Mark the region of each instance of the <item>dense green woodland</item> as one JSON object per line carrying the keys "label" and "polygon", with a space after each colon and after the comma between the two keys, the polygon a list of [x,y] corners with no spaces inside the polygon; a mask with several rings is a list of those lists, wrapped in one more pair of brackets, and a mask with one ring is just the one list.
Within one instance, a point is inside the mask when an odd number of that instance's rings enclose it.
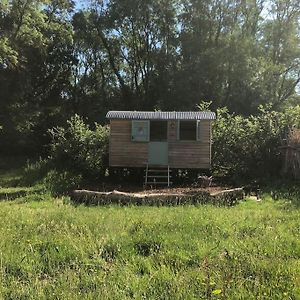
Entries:
{"label": "dense green woodland", "polygon": [[[0,139],[2,153],[44,156],[58,151],[58,140],[63,141],[63,130],[70,131],[70,124],[78,124],[73,129],[83,128],[94,131],[83,141],[95,150],[95,122],[105,125],[105,115],[108,110],[193,110],[204,108],[218,111],[218,120],[215,126],[214,158],[215,169],[220,173],[225,167],[234,174],[236,168],[250,173],[258,168],[272,173],[262,162],[278,170],[278,146],[293,126],[299,126],[300,39],[299,32],[300,4],[298,0],[249,0],[245,1],[215,0],[198,1],[194,0],[99,0],[86,2],[81,10],[70,0],[0,0]],[[97,125],[96,131],[105,139],[99,130],[105,135],[107,128]],[[82,147],[78,140],[75,146]],[[90,151],[83,147],[83,151]]]}
{"label": "dense green woodland", "polygon": [[[293,300],[300,299],[300,201],[299,181],[290,180],[300,169],[289,169],[283,180],[281,174],[283,157],[279,147],[288,143],[297,149],[300,145],[300,0],[90,0],[81,5],[68,0],[0,0],[0,299],[228,299]],[[218,113],[213,126],[212,171],[215,183],[261,185],[262,202],[247,199],[233,206],[205,204],[157,207],[153,206],[109,205],[94,207],[74,204],[66,194],[77,187],[104,189],[115,188],[133,182],[140,185],[141,175],[130,170],[113,170],[108,168],[108,145],[109,129],[105,115],[109,110],[212,110]],[[181,183],[195,183],[196,173],[189,170],[181,170]]]}

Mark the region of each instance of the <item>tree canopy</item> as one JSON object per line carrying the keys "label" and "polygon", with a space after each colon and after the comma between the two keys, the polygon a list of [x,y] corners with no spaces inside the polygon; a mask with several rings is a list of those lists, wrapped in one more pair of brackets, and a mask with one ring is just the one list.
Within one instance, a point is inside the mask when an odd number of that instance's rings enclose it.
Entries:
{"label": "tree canopy", "polygon": [[0,107],[1,145],[9,150],[12,143],[23,151],[44,151],[49,139],[48,128],[59,126],[72,115],[78,113],[90,122],[105,122],[104,116],[109,109],[122,110],[194,110],[202,100],[212,101],[211,109],[227,106],[229,111],[247,116],[259,113],[258,106],[269,104],[278,112],[288,106],[300,103],[300,40],[299,29],[300,5],[298,0],[248,0],[244,1],[226,0],[93,0],[80,7],[70,0],[2,0],[0,4]]}

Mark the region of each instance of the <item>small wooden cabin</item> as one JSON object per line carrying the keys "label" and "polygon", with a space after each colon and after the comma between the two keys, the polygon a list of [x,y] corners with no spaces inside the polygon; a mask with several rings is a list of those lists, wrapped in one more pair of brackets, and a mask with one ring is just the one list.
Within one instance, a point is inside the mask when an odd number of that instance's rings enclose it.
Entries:
{"label": "small wooden cabin", "polygon": [[123,111],[109,111],[106,116],[110,121],[109,165],[113,167],[144,167],[148,165],[155,166],[168,166],[168,168],[189,169],[195,168],[202,169],[209,169],[211,166],[211,126],[212,122],[215,118],[215,113],[211,112],[159,112]]}

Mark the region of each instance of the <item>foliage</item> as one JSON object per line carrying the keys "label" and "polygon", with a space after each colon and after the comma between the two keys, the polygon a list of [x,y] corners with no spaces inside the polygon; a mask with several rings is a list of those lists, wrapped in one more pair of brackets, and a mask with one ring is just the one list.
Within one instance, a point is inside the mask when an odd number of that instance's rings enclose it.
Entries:
{"label": "foliage", "polygon": [[24,169],[24,173],[23,177],[22,182],[27,185],[31,185],[37,183],[37,182],[41,182],[51,168],[49,160],[40,158],[36,161],[32,163],[28,162],[27,160],[27,164]]}
{"label": "foliage", "polygon": [[229,113],[228,109],[222,108],[217,110],[217,118],[214,123],[213,134],[213,155],[212,159],[214,172],[220,175],[226,175],[237,178],[260,178],[278,175],[281,167],[281,158],[279,146],[281,146],[290,129],[296,126],[300,127],[300,106],[290,107],[281,112],[273,111],[271,106],[263,107],[259,107],[259,114],[255,116],[243,117],[239,115]]}
{"label": "foliage", "polygon": [[68,193],[77,188],[79,188],[80,184],[82,181],[82,176],[80,175],[73,174],[67,171],[61,171],[59,172],[55,170],[50,170],[52,171],[49,171],[44,179],[44,184],[46,188],[53,196],[64,195],[68,194]]}
{"label": "foliage", "polygon": [[[64,203],[64,199],[54,199],[45,194],[38,195],[32,194],[9,201],[0,201],[0,245],[1,250],[0,279],[0,299],[96,299],[100,296],[106,299],[272,299],[296,299],[300,298],[299,281],[300,238],[299,223],[300,211],[284,200],[272,201],[267,195],[258,203],[250,200],[230,208],[212,206],[208,205],[177,207],[122,207],[116,206],[98,207],[72,206]],[[59,175],[53,173],[53,178]]]}
{"label": "foliage", "polygon": [[0,87],[1,93],[0,112],[0,122],[3,127],[1,143],[3,147],[2,151],[10,153],[13,151],[19,154],[26,152],[38,151],[40,155],[44,146],[48,141],[46,137],[46,132],[48,128],[53,126],[63,119],[62,113],[64,105],[62,100],[67,88],[67,83],[70,79],[70,71],[74,58],[72,54],[72,30],[69,20],[69,11],[72,6],[72,1],[66,0],[59,1],[55,0],[23,1],[14,0],[10,1],[1,1],[0,8]]}
{"label": "foliage", "polygon": [[58,170],[67,170],[75,174],[81,175],[85,179],[89,179],[95,181],[104,176],[108,163],[108,140],[109,132],[108,127],[95,124],[95,129],[91,130],[88,125],[84,123],[83,118],[75,114],[69,121],[68,119],[66,128],[60,127],[56,127],[49,130],[52,137],[52,141],[50,145],[50,160],[57,169]]}
{"label": "foliage", "polygon": [[107,110],[194,110],[199,99],[212,100],[212,109],[227,107],[229,112],[247,116],[257,114],[259,105],[274,104],[274,110],[280,111],[288,104],[299,104],[299,85],[300,81],[299,64],[299,18],[300,12],[299,1],[260,0],[238,1],[151,0],[93,1],[84,6],[76,6],[71,0],[43,0],[33,1],[6,0],[0,2],[0,87],[1,93],[0,112],[0,123],[3,129],[0,133],[1,151],[8,153],[12,152],[45,154],[49,141],[47,130],[55,126],[62,126],[65,120],[76,113],[88,118],[88,123],[103,122]]}

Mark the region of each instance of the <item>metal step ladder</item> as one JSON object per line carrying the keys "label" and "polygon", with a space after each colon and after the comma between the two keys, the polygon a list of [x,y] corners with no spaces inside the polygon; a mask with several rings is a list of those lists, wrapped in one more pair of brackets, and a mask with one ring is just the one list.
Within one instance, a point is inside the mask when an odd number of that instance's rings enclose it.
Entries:
{"label": "metal step ladder", "polygon": [[170,181],[171,177],[171,171],[169,165],[165,167],[151,166],[147,164],[145,172],[145,177],[144,175],[145,181],[144,186],[146,187],[150,185],[155,185],[153,186],[162,185],[167,185],[168,187],[173,183]]}

